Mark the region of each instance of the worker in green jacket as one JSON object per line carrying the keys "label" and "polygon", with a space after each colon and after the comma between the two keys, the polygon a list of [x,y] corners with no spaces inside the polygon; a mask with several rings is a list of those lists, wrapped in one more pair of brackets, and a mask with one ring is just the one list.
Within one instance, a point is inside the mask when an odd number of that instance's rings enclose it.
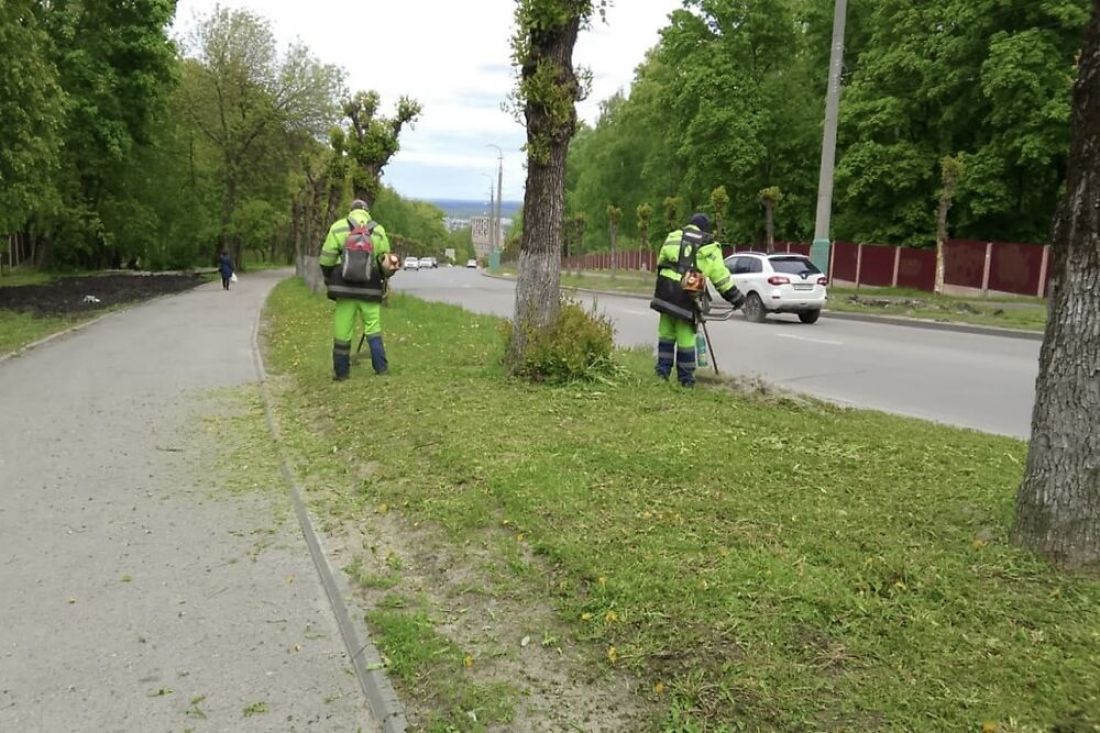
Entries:
{"label": "worker in green jacket", "polygon": [[357,316],[362,320],[364,336],[369,346],[372,366],[376,374],[385,374],[389,368],[382,337],[381,307],[387,279],[396,271],[396,258],[390,255],[390,243],[383,227],[372,220],[365,201],[355,200],[347,217],[332,224],[325,239],[319,261],[327,287],[327,297],[335,302],[333,337],[333,363],[334,379],[341,382],[350,376],[351,345]]}
{"label": "worker in green jacket", "polygon": [[701,317],[698,299],[705,290],[705,278],[711,281],[721,296],[736,310],[744,304],[744,297],[734,284],[730,273],[723,260],[721,248],[712,238],[709,218],[704,214],[698,213],[693,215],[688,226],[670,233],[660,251],[657,262],[657,283],[650,307],[660,313],[656,372],[659,377],[668,380],[675,360],[679,382],[683,387],[694,387],[696,363],[696,330]]}

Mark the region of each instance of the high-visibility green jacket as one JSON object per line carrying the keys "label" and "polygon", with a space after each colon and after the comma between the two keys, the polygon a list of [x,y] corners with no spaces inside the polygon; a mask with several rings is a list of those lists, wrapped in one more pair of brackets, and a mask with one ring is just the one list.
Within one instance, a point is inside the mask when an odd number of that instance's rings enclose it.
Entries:
{"label": "high-visibility green jacket", "polygon": [[682,229],[671,232],[667,237],[657,259],[657,284],[654,297],[651,301],[651,308],[683,320],[694,322],[698,316],[692,297],[680,287],[681,278],[687,269],[696,269],[704,274],[714,285],[718,292],[724,294],[734,287],[732,276],[724,262],[720,246],[696,227],[690,224]]}
{"label": "high-visibility green jacket", "polygon": [[374,247],[375,264],[371,279],[365,283],[345,282],[336,266],[340,261],[343,252],[345,241],[352,228],[351,223],[361,226],[372,221],[369,212],[361,209],[351,210],[347,218],[338,220],[331,225],[322,247],[319,263],[326,276],[327,294],[330,299],[352,299],[379,302],[383,299],[385,275],[381,265],[383,256],[390,252],[390,244],[383,226],[375,224],[371,237]]}

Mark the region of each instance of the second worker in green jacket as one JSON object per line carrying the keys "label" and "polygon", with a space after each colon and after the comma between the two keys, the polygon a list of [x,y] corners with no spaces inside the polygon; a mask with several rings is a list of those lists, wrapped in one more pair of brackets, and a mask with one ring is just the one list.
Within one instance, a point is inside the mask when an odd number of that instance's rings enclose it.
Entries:
{"label": "second worker in green jacket", "polygon": [[734,284],[730,273],[723,260],[721,248],[710,234],[711,228],[709,218],[703,213],[693,215],[688,225],[670,233],[660,251],[657,262],[657,283],[650,307],[660,313],[656,372],[659,377],[668,379],[675,361],[679,383],[686,387],[694,387],[696,363],[696,332],[700,317],[698,295],[684,290],[685,274],[700,273],[712,282],[719,293],[735,309],[740,308],[745,299]]}

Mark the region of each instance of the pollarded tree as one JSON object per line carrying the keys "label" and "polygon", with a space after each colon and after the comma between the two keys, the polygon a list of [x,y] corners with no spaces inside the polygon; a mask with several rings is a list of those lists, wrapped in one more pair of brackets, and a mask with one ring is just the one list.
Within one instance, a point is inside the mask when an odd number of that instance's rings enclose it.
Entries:
{"label": "pollarded tree", "polygon": [[652,216],[652,207],[647,203],[644,202],[636,208],[637,225],[639,234],[640,250],[640,263],[643,263],[645,254],[649,249],[650,243],[649,239],[650,227]]}
{"label": "pollarded tree", "polygon": [[525,122],[527,133],[527,176],[524,205],[525,219],[520,252],[513,335],[508,358],[512,366],[521,363],[527,349],[528,333],[549,327],[556,322],[559,311],[562,226],[564,207],[565,164],[569,143],[577,129],[576,103],[586,97],[588,85],[585,73],[579,74],[573,65],[573,51],[579,32],[604,5],[604,0],[517,0],[515,15],[516,30],[512,40],[513,62],[517,70],[518,82],[513,96],[516,112]]}
{"label": "pollarded tree", "polygon": [[606,210],[609,226],[609,237],[611,268],[613,277],[618,267],[617,252],[617,241],[622,219],[622,209],[614,205],[608,205]]}
{"label": "pollarded tree", "polygon": [[946,156],[941,159],[941,178],[942,184],[939,194],[939,202],[937,212],[936,251],[936,267],[934,285],[934,291],[942,294],[944,287],[945,263],[945,247],[948,235],[948,214],[953,205],[959,179],[964,171],[963,156]]}
{"label": "pollarded tree", "polygon": [[662,203],[666,231],[670,232],[676,229],[680,224],[679,218],[680,216],[681,198],[671,196],[665,198]]}
{"label": "pollarded tree", "polygon": [[711,210],[714,217],[714,227],[715,237],[717,241],[722,241],[722,227],[730,201],[729,196],[724,186],[718,186],[710,192],[710,200]]}
{"label": "pollarded tree", "polygon": [[774,252],[774,219],[775,209],[778,203],[782,200],[783,196],[781,189],[777,186],[770,186],[763,189],[759,192],[759,198],[764,208],[765,216],[765,224],[766,252],[770,254]]}
{"label": "pollarded tree", "polygon": [[399,137],[404,125],[414,123],[423,109],[419,103],[407,97],[402,97],[398,103],[396,116],[392,118],[378,117],[380,98],[376,91],[358,93],[344,102],[343,111],[349,123],[349,129],[343,145],[351,162],[351,178],[354,195],[372,205],[380,190],[382,171],[399,148]]}

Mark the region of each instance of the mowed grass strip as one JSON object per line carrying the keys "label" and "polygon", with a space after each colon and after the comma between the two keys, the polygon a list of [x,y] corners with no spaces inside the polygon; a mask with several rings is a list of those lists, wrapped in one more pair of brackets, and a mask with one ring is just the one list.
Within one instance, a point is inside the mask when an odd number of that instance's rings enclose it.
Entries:
{"label": "mowed grass strip", "polygon": [[273,370],[293,380],[285,408],[319,429],[297,446],[319,472],[350,448],[378,466],[363,490],[417,522],[432,522],[458,544],[503,528],[542,562],[543,572],[520,577],[532,604],[551,605],[591,647],[594,664],[627,665],[668,707],[662,730],[977,730],[984,722],[1006,731],[1091,730],[1100,722],[1100,581],[1061,574],[1006,542],[1027,447],[1019,441],[780,395],[746,395],[718,386],[687,392],[650,378],[651,358],[637,352],[621,352],[622,374],[611,383],[548,387],[508,380],[503,374],[500,320],[397,295],[383,313],[392,374],[378,379],[362,364],[346,384],[330,382],[330,304],[297,281],[285,281],[269,299],[267,333]]}

